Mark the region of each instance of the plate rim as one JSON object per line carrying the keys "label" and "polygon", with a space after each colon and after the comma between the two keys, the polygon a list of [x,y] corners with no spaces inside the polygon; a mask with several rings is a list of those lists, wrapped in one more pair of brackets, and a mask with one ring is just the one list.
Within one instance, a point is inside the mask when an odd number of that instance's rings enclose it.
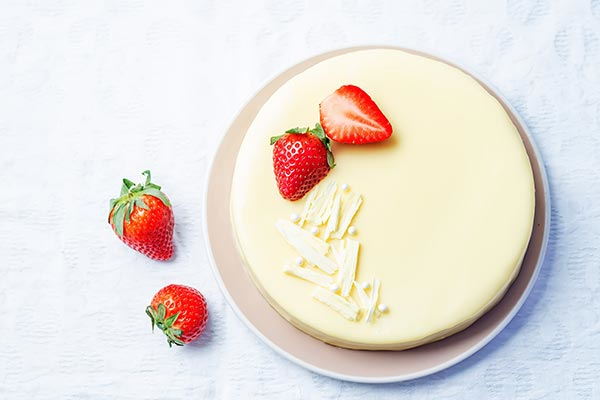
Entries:
{"label": "plate rim", "polygon": [[[498,88],[469,68],[445,55],[441,56],[429,50],[424,51],[410,47],[374,44],[340,47],[317,53],[296,61],[292,64],[279,69],[261,82],[237,109],[212,152],[206,172],[203,191],[202,230],[210,268],[221,292],[236,315],[245,325],[249,329],[274,351],[286,359],[311,371],[332,378],[345,381],[370,384],[403,382],[431,375],[460,363],[480,350],[492,341],[512,320],[522,307],[532,291],[544,262],[548,245],[551,225],[551,199],[546,168],[542,156],[529,128],[520,115]],[[216,159],[230,130],[241,114],[250,104],[257,95],[281,75],[298,65],[313,59],[324,57],[342,52],[352,52],[369,49],[394,49],[430,57],[460,69],[488,88],[509,110],[527,138],[538,165],[544,194],[545,213],[544,218],[544,227],[539,256],[530,279],[521,295],[508,314],[498,323],[494,329],[467,350],[448,360],[432,367],[408,374],[375,377],[344,374],[322,368],[305,361],[293,355],[274,343],[260,331],[254,325],[239,308],[226,287],[215,261],[208,230],[208,203],[209,189]]]}

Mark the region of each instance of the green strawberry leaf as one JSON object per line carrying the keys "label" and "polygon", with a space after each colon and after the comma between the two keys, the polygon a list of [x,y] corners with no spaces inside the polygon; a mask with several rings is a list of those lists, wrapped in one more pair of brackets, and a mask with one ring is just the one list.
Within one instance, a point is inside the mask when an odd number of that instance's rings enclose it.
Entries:
{"label": "green strawberry leaf", "polygon": [[146,176],[146,178],[144,186],[148,186],[150,184],[151,178],[151,172],[148,170],[146,170],[142,172],[143,173],[141,174]]}
{"label": "green strawberry leaf", "polygon": [[163,323],[166,313],[166,308],[163,303],[159,303],[158,307],[157,322],[159,322]]}
{"label": "green strawberry leaf", "polygon": [[286,130],[284,135],[280,135],[271,137],[270,140],[270,145],[272,145],[276,142],[286,134],[305,134],[309,132],[310,128],[306,128],[296,127],[297,128],[293,128]]}
{"label": "green strawberry leaf", "polygon": [[175,314],[166,319],[164,323],[166,328],[171,328],[179,316],[180,314],[180,312],[179,312]]}
{"label": "green strawberry leaf", "polygon": [[157,188],[149,187],[141,191],[140,194],[144,194],[151,195],[160,199],[167,207],[171,207],[171,204],[167,197],[161,191],[156,189]]}
{"label": "green strawberry leaf", "polygon": [[175,336],[171,330],[168,330],[164,332],[167,336],[167,341],[169,345],[169,347],[172,347],[172,344],[174,344],[178,346],[183,346],[184,344],[184,342],[180,339]]}
{"label": "green strawberry leaf", "polygon": [[125,182],[124,181],[121,188],[120,195],[121,197],[127,195],[129,191],[129,188]]}
{"label": "green strawberry leaf", "polygon": [[113,222],[114,228],[118,236],[121,237],[123,236],[123,223],[125,215],[125,208],[127,207],[127,203],[120,203],[116,208],[114,212],[113,213]]}
{"label": "green strawberry leaf", "polygon": [[145,310],[147,315],[149,316],[151,320],[151,324],[152,330],[154,333],[155,321],[156,317],[156,313],[154,309],[150,306],[147,306],[146,310]]}
{"label": "green strawberry leaf", "polygon": [[320,123],[316,123],[315,126],[310,132],[319,138],[320,140],[325,141],[323,140],[328,140]]}
{"label": "green strawberry leaf", "polygon": [[331,141],[326,135],[320,123],[316,123],[314,128],[310,132],[319,138],[325,147],[327,151],[327,161],[330,168],[334,168],[336,166],[333,154],[331,150]]}
{"label": "green strawberry leaf", "polygon": [[125,216],[125,220],[128,222],[130,222],[130,217],[134,207],[135,203],[136,202],[130,201],[127,203],[127,208]]}
{"label": "green strawberry leaf", "polygon": [[274,143],[277,142],[280,138],[284,136],[285,135],[277,135],[279,136],[274,136],[270,138],[270,145],[276,144]]}
{"label": "green strawberry leaf", "polygon": [[109,225],[111,221],[111,214],[116,205],[118,201],[118,199],[110,199],[109,204],[109,208],[108,221]]}
{"label": "green strawberry leaf", "polygon": [[328,150],[327,153],[327,161],[330,168],[330,169],[335,167],[336,166],[332,151],[331,153],[331,151]]}
{"label": "green strawberry leaf", "polygon": [[147,210],[149,210],[149,208],[144,201],[143,198],[140,197],[135,199],[135,205],[140,208]]}
{"label": "green strawberry leaf", "polygon": [[309,132],[310,127],[305,128],[295,127],[297,128],[292,128],[285,131],[285,133],[302,134]]}

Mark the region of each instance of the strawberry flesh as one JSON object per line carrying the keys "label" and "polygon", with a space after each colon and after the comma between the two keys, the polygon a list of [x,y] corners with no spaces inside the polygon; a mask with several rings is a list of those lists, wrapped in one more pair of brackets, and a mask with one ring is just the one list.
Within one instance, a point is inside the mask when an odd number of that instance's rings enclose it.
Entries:
{"label": "strawberry flesh", "polygon": [[392,127],[389,121],[377,105],[365,91],[355,85],[344,85],[322,101],[320,105],[320,122],[327,136],[336,142],[352,144],[360,144],[380,142],[390,137],[392,133]]}

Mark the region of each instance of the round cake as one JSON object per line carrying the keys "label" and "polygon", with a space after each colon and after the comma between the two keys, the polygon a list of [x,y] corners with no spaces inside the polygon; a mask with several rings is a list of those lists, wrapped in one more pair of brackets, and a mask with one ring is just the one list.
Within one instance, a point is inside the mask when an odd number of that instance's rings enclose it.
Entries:
{"label": "round cake", "polygon": [[[276,311],[300,330],[321,340],[340,347],[371,350],[402,350],[438,340],[468,327],[500,300],[518,273],[531,234],[534,214],[534,182],[528,156],[515,125],[497,99],[468,74],[443,62],[397,49],[359,50],[330,58],[310,67],[283,84],[262,106],[245,136],[238,155],[231,188],[231,219],[240,254],[257,288]],[[280,135],[290,128],[316,125],[320,118],[319,103],[343,85],[356,85],[369,94],[394,127],[391,137],[379,143],[363,145],[331,143],[336,165],[319,184],[300,200],[290,202],[281,196],[274,176],[272,136]]]}

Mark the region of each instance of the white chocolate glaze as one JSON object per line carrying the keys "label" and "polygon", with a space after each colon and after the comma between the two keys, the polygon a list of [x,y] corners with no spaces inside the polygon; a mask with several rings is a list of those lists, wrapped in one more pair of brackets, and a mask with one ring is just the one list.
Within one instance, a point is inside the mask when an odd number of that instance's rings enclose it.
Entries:
{"label": "white chocolate glaze", "polygon": [[[534,210],[534,186],[530,164],[517,130],[498,101],[470,76],[444,63],[396,50],[363,50],[332,58],[312,67],[285,83],[263,106],[248,131],[239,152],[232,184],[231,214],[239,250],[258,288],[276,310],[297,327],[322,340],[339,346],[363,349],[403,349],[436,340],[466,328],[500,299],[516,276],[530,237]],[[302,214],[305,199],[291,203],[279,195],[273,174],[270,138],[296,126],[313,126],[319,119],[319,102],[343,84],[354,84],[365,90],[375,101],[395,128],[392,137],[383,143],[359,146],[332,144],[337,165],[325,179],[347,183],[364,198],[354,222],[360,226],[361,249],[355,279],[360,282],[382,281],[378,303],[387,305],[385,315],[373,323],[353,322],[311,297],[314,284],[281,273],[281,264],[298,256],[275,228],[274,222],[292,214]]]}

